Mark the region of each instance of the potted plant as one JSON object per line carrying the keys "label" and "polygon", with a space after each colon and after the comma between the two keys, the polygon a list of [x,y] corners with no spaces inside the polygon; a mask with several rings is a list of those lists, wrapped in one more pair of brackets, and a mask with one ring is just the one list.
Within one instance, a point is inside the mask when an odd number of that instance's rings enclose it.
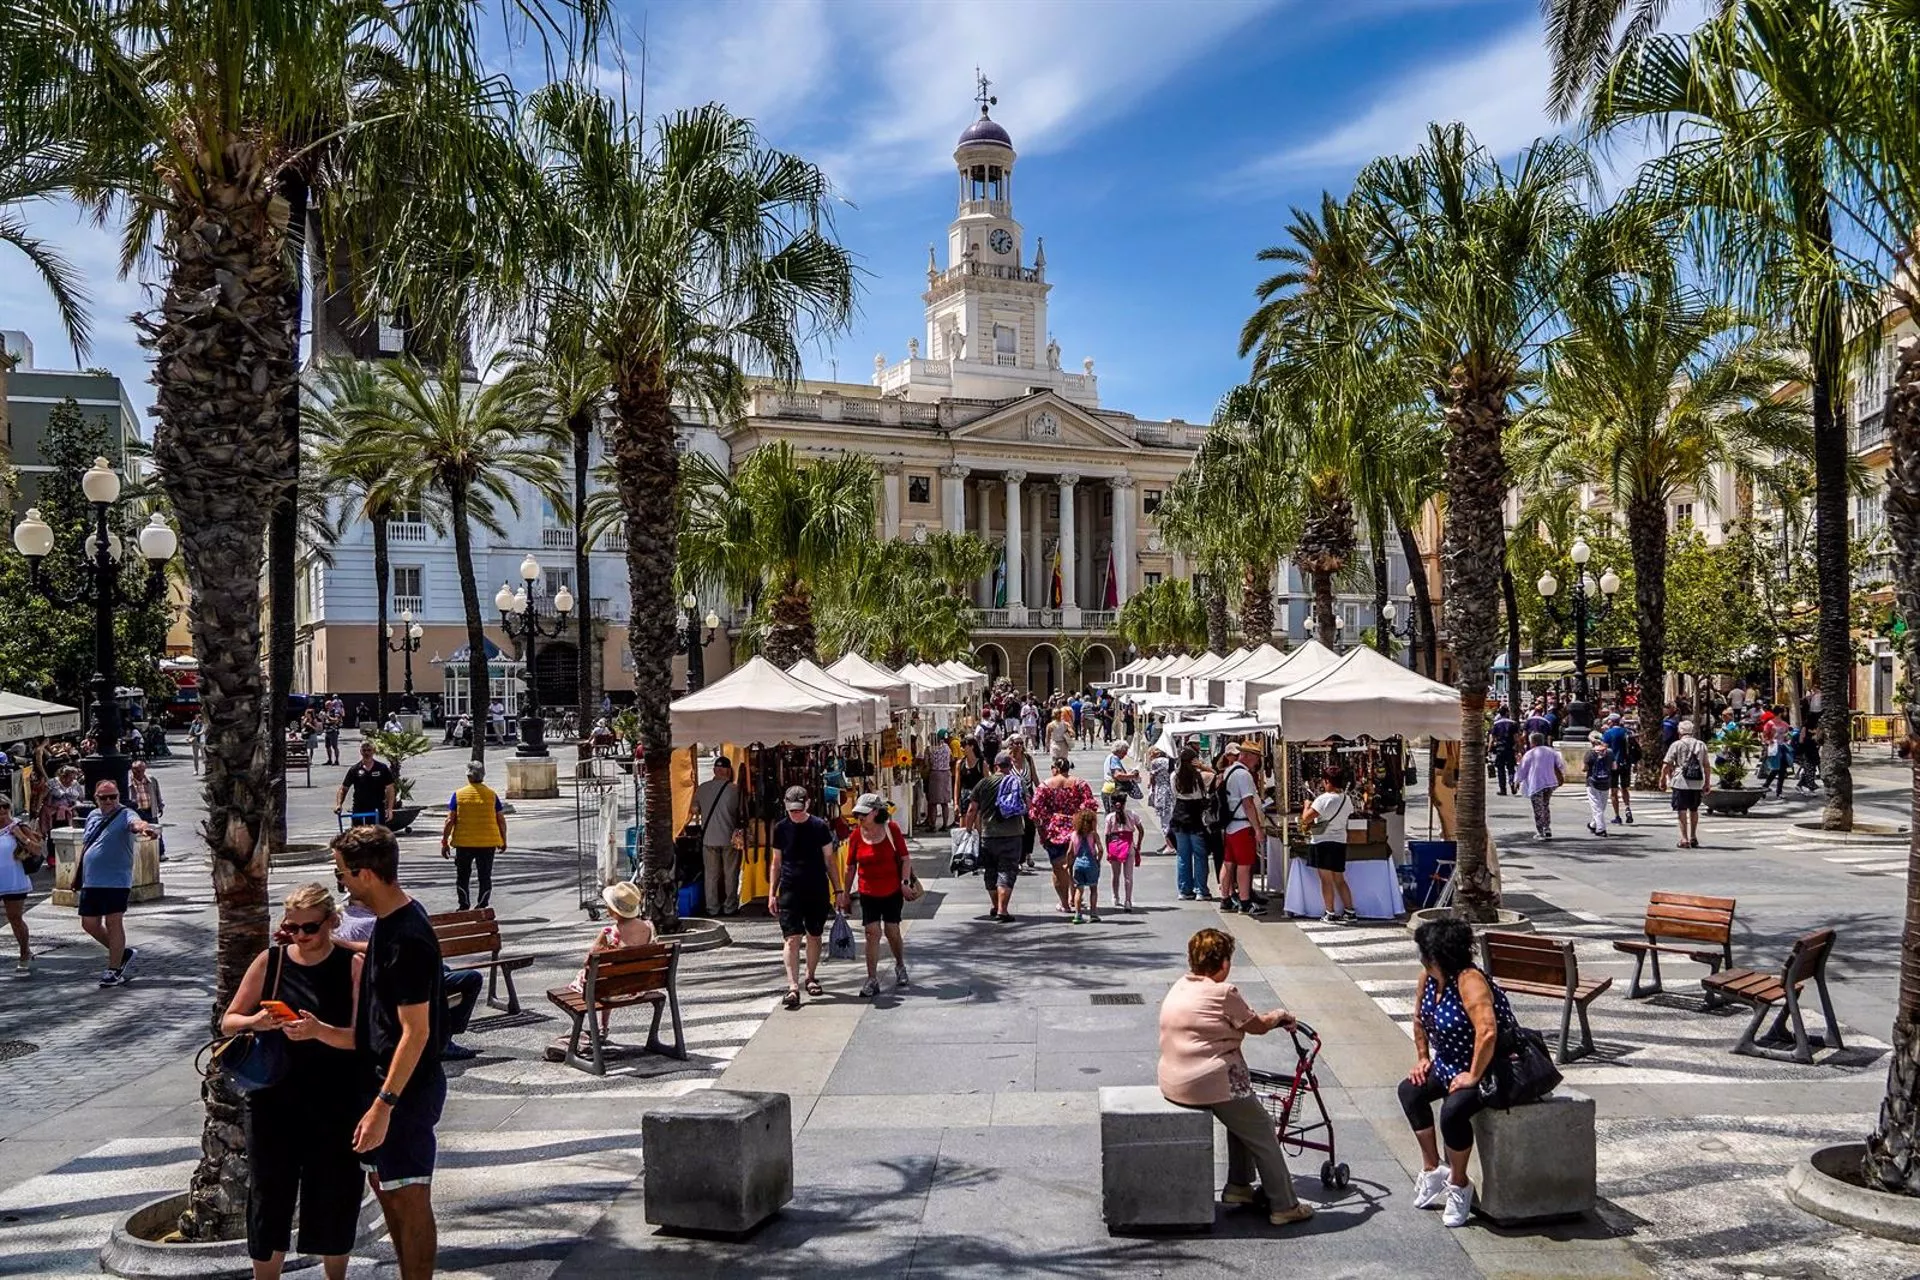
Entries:
{"label": "potted plant", "polygon": [[1711,812],[1724,815],[1738,815],[1748,813],[1764,792],[1746,787],[1750,758],[1758,752],[1761,745],[1758,736],[1750,730],[1736,727],[1723,731],[1713,743],[1716,753],[1713,766],[1716,786],[1703,797],[1703,804]]}
{"label": "potted plant", "polygon": [[415,781],[404,774],[403,763],[407,758],[427,754],[433,747],[426,733],[417,730],[381,731],[367,735],[367,739],[374,747],[376,754],[388,762],[395,774],[396,808],[388,827],[396,833],[406,830],[419,815],[422,807],[411,804]]}

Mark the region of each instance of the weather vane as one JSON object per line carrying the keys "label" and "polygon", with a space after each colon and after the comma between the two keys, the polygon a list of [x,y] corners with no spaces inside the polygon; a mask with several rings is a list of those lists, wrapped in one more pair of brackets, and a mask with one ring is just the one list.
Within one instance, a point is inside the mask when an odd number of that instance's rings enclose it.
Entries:
{"label": "weather vane", "polygon": [[997,97],[989,96],[990,80],[983,75],[978,65],[976,71],[977,88],[976,101],[979,105],[983,116],[987,114],[990,107],[997,104]]}

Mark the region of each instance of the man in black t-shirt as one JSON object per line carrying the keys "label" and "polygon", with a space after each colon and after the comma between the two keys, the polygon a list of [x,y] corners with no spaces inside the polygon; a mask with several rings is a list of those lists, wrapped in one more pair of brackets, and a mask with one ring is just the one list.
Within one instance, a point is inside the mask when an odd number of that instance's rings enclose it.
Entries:
{"label": "man in black t-shirt", "polygon": [[354,826],[391,822],[394,809],[396,778],[393,769],[384,761],[377,759],[373,743],[363,741],[360,745],[360,757],[357,764],[349,768],[337,792],[333,811],[338,815],[351,792],[351,813]]}
{"label": "man in black t-shirt", "polygon": [[783,803],[788,815],[775,825],[771,837],[769,912],[778,916],[783,940],[784,964],[789,987],[783,1002],[787,1009],[797,1009],[802,1001],[798,964],[801,937],[806,939],[806,992],[816,998],[824,993],[816,977],[821,948],[821,936],[830,913],[836,908],[845,911],[847,903],[832,830],[823,820],[808,813],[808,793],[796,785],[786,791]]}
{"label": "man in black t-shirt", "polygon": [[425,909],[397,885],[398,845],[385,826],[358,826],[336,837],[331,848],[337,877],[352,899],[371,910],[376,918],[361,975],[355,1030],[366,1109],[354,1132],[354,1146],[383,1210],[404,1280],[432,1276],[438,1241],[430,1194],[437,1153],[436,1127],[447,1093],[439,1055],[445,1006],[440,949]]}

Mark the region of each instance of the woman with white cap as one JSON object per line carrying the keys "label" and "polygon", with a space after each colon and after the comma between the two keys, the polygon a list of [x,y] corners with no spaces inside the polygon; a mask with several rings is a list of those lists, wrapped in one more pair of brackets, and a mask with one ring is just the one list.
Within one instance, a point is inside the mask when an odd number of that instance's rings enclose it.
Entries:
{"label": "woman with white cap", "polygon": [[915,882],[910,856],[903,832],[891,819],[891,808],[878,793],[862,794],[851,809],[858,822],[848,841],[848,861],[855,876],[865,937],[865,957],[868,977],[859,994],[864,999],[879,995],[878,958],[882,932],[894,959],[895,990],[905,989],[910,983],[904,959],[904,941],[900,927],[907,886]]}
{"label": "woman with white cap", "polygon": [[787,788],[782,801],[787,815],[775,824],[771,837],[769,912],[777,917],[783,941],[783,956],[788,988],[782,1004],[791,1011],[801,1006],[799,955],[803,935],[806,949],[805,992],[816,998],[824,993],[817,976],[822,934],[834,909],[845,910],[847,902],[837,858],[828,855],[834,844],[833,830],[821,819],[808,813],[809,796],[806,789],[797,785]]}
{"label": "woman with white cap", "polygon": [[1586,828],[1593,834],[1603,837],[1607,835],[1607,814],[1608,800],[1614,781],[1614,756],[1601,731],[1593,730],[1588,733],[1589,749],[1584,759],[1586,788],[1590,811],[1590,818]]}

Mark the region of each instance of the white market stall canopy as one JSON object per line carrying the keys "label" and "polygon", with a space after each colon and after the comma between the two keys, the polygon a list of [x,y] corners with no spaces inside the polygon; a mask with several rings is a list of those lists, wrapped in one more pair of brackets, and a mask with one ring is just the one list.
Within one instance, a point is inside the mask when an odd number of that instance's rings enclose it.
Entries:
{"label": "white market stall canopy", "polygon": [[1461,706],[1457,689],[1431,680],[1396,663],[1366,645],[1350,651],[1335,666],[1261,696],[1258,715],[1277,721],[1284,736],[1296,741],[1317,741],[1332,737],[1429,737],[1442,740],[1458,740],[1461,730]]}
{"label": "white market stall canopy", "polygon": [[956,705],[962,702],[962,690],[951,680],[917,664],[908,664],[900,669],[899,674],[913,685],[913,704],[917,706]]}
{"label": "white market stall canopy", "polygon": [[786,674],[757,655],[720,680],[671,703],[670,712],[674,745],[737,743],[789,743],[800,745],[835,743],[861,736],[860,711],[850,703],[835,701]]}
{"label": "white market stall canopy", "polygon": [[1146,679],[1176,662],[1179,658],[1172,656],[1162,656],[1154,658],[1143,659],[1134,665],[1128,678],[1127,687],[1134,689],[1146,688]]}
{"label": "white market stall canopy", "polygon": [[1209,653],[1200,656],[1176,681],[1177,690],[1192,700],[1201,703],[1207,703],[1204,686],[1211,674],[1230,664],[1241,655],[1239,650],[1225,655]]}
{"label": "white market stall canopy", "polygon": [[949,661],[932,666],[932,670],[938,674],[948,676],[958,681],[966,692],[976,694],[984,691],[989,683],[984,673],[977,672],[956,661]]}
{"label": "white market stall canopy", "polygon": [[1281,654],[1272,664],[1263,668],[1247,667],[1227,682],[1225,699],[1222,704],[1226,709],[1243,713],[1255,713],[1260,695],[1334,666],[1340,659],[1339,653],[1309,638],[1297,648]]}
{"label": "white market stall canopy", "polygon": [[1264,641],[1258,648],[1241,650],[1205,676],[1203,688],[1196,684],[1194,691],[1196,697],[1215,706],[1226,706],[1226,682],[1244,672],[1266,669],[1285,657],[1284,652]]}
{"label": "white market stall canopy", "polygon": [[1170,691],[1175,687],[1169,682],[1183,675],[1200,661],[1198,657],[1190,655],[1180,655],[1173,658],[1169,664],[1147,675],[1147,688],[1151,691]]}
{"label": "white market stall canopy", "polygon": [[904,710],[911,705],[911,682],[884,667],[869,661],[856,653],[848,653],[826,669],[829,674],[853,687],[885,696],[892,710]]}
{"label": "white market stall canopy", "polygon": [[1114,671],[1112,675],[1114,681],[1119,682],[1133,675],[1153,660],[1143,657],[1136,658]]}
{"label": "white market stall canopy", "polygon": [[851,703],[860,715],[862,733],[867,736],[877,735],[890,721],[890,708],[886,697],[847,684],[810,660],[802,659],[786,672],[790,677],[835,699]]}
{"label": "white market stall canopy", "polygon": [[77,732],[80,726],[80,712],[76,709],[18,694],[0,693],[0,740],[7,743],[25,739],[56,736]]}
{"label": "white market stall canopy", "polygon": [[1277,731],[1278,725],[1255,716],[1242,716],[1229,713],[1221,713],[1202,718],[1169,723],[1163,727],[1160,737],[1153,745],[1171,758],[1177,759],[1178,740],[1205,734],[1218,739],[1239,739],[1248,734]]}

